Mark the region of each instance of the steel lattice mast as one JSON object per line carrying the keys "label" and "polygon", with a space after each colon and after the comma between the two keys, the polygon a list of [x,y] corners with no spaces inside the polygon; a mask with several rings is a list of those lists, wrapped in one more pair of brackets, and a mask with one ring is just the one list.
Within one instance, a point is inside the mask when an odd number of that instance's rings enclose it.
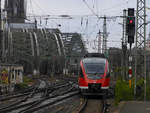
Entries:
{"label": "steel lattice mast", "polygon": [[102,43],[101,34],[100,30],[98,33],[98,53],[101,53],[102,47],[101,48]]}
{"label": "steel lattice mast", "polygon": [[106,20],[106,16],[104,16],[104,20],[103,29],[103,42],[102,49],[102,53],[105,53],[107,50],[107,27]]}
{"label": "steel lattice mast", "polygon": [[146,100],[146,53],[145,49],[146,49],[145,45],[146,39],[146,0],[137,0],[137,5],[136,20],[136,48],[135,63],[135,84],[134,93],[136,97],[136,87],[137,71],[138,69],[137,68],[138,60],[137,62],[138,57],[137,54],[138,56],[138,51],[143,52],[141,53],[144,57],[144,62],[143,66],[144,68],[142,73],[140,74],[143,74],[145,79],[144,84],[145,84],[144,87],[144,100]]}

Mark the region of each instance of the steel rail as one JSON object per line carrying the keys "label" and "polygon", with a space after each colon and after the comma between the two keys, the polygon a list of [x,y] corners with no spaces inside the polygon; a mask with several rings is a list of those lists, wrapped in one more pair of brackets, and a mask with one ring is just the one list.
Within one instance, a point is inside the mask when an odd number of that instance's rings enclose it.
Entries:
{"label": "steel rail", "polygon": [[86,98],[84,98],[84,101],[79,108],[80,109],[76,112],[79,113],[83,113],[83,112],[85,109],[87,105],[88,101],[88,99]]}

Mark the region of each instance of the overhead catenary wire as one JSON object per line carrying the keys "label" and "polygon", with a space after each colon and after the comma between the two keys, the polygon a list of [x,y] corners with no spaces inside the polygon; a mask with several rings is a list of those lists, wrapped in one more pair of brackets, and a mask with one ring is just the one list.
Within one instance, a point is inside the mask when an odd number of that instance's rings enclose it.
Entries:
{"label": "overhead catenary wire", "polygon": [[[52,18],[47,18],[49,17],[49,13],[48,15],[46,15],[46,11],[42,8],[41,8],[39,4],[33,0],[30,0],[30,6],[27,7],[31,7],[28,9],[30,9],[32,13],[29,13],[29,15],[27,17],[29,20],[34,20],[32,21],[37,20],[39,21],[39,24],[37,25],[42,26],[42,22],[43,24],[42,19],[46,20],[45,21],[45,25],[47,26],[49,22],[48,23],[48,19],[53,19],[52,21],[57,25],[59,24],[54,20],[55,19],[59,19],[54,17]],[[33,3],[34,5],[35,6],[41,10],[39,11],[43,12],[41,13],[45,15],[39,16],[34,13]],[[52,14],[52,13],[51,12],[51,14]],[[34,19],[32,19],[32,18],[33,18]]]}
{"label": "overhead catenary wire", "polygon": [[[84,18],[81,23],[79,23],[84,30],[82,33],[87,34],[88,32],[87,38],[88,36],[88,38],[93,37],[90,35],[94,35],[92,34],[96,33],[96,29],[100,27],[99,20],[104,18],[102,17],[104,16],[100,16],[98,15],[98,5],[97,7],[98,3],[97,5],[98,0],[93,0],[93,8],[91,8],[87,1],[88,0],[83,0],[83,1],[90,10],[91,10],[92,14],[86,15],[68,15],[72,18],[65,18],[63,17],[62,19],[61,15],[48,15],[50,14],[46,15],[38,16],[34,15],[33,18],[36,16],[36,18],[40,18],[37,20],[41,20],[45,19],[46,20],[47,18],[47,21],[58,19],[63,20],[69,19],[73,20],[71,19]],[[90,23],[90,19],[88,18],[93,18],[95,19],[96,17],[97,21],[96,23],[93,27],[92,25],[93,30],[88,33],[89,30],[88,31],[89,26],[91,29],[91,25],[88,23]],[[111,17],[109,17],[107,18],[111,20],[118,18],[116,17],[121,17],[119,16],[115,16]],[[41,24],[44,24],[42,23],[44,22],[40,21]],[[29,16],[32,18],[32,15]],[[42,13],[45,14],[47,13]],[[48,24],[47,27],[49,26]],[[97,8],[97,9],[94,9],[96,8]],[[96,11],[94,10],[97,10],[97,11]],[[56,25],[58,25],[57,23]],[[67,23],[66,25],[68,25]],[[37,6],[38,8],[38,5]],[[39,8],[40,10],[40,7]],[[94,27],[95,26],[97,27]]]}
{"label": "overhead catenary wire", "polygon": [[91,11],[98,19],[99,17],[97,13],[95,13],[95,12],[88,4],[86,1],[87,0],[82,0],[85,4]]}
{"label": "overhead catenary wire", "polygon": [[43,13],[46,14],[46,11],[42,8],[40,6],[37,2],[33,0],[34,3],[37,7],[37,9],[38,7],[43,15]]}
{"label": "overhead catenary wire", "polygon": [[[98,14],[96,14],[94,10],[90,7],[86,1],[87,0],[83,0],[83,1],[93,14],[98,18],[98,23],[100,19],[104,19],[111,20],[111,19],[116,21],[117,18],[123,18],[123,16],[112,16],[108,17],[104,16],[99,17]],[[93,8],[94,8],[94,7],[93,6]],[[94,43],[94,45],[95,45],[95,44]]]}

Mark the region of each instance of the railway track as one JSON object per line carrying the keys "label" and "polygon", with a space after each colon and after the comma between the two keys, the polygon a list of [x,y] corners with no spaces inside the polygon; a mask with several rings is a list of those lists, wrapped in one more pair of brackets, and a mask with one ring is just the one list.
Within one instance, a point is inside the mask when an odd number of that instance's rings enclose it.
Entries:
{"label": "railway track", "polygon": [[[36,89],[35,93],[46,92],[44,91],[54,90],[55,87],[55,89],[60,87],[64,85],[65,83],[66,82],[61,82],[57,83],[57,82],[50,84],[48,84],[48,81],[44,80],[41,81],[43,82],[44,81],[45,82],[44,86],[40,85],[40,83],[37,83],[30,87],[20,91],[8,94],[2,95],[0,97],[0,102],[1,102],[14,99],[17,98],[26,96],[30,95],[31,92]],[[59,87],[57,87],[58,85]]]}
{"label": "railway track", "polygon": [[[72,83],[67,82],[67,83],[62,82],[51,84],[49,84],[49,82],[45,80],[45,85],[44,87],[40,87],[37,91],[37,89],[30,94],[26,96],[22,99],[7,106],[0,108],[0,113],[11,113],[28,113],[33,110],[36,110],[41,109],[46,106],[51,105],[65,99],[70,97],[79,93],[79,91],[76,91],[76,90],[72,84]],[[37,96],[33,96],[38,94],[37,93],[38,91],[39,95]],[[52,100],[54,101],[51,101]]]}
{"label": "railway track", "polygon": [[[39,109],[41,109],[49,105],[53,105],[52,104],[60,101],[70,96],[72,96],[76,94],[76,93],[80,93],[78,92],[77,92],[70,94],[68,92],[64,92],[64,94],[60,95],[54,95],[40,99],[40,100],[33,101],[24,103],[25,104],[18,105],[14,107],[14,106],[8,109],[3,110],[1,111],[0,109],[0,113],[3,112],[19,113],[25,113],[23,112],[27,113],[35,111]],[[52,99],[53,99],[53,101],[49,100]],[[68,94],[67,96],[65,95]],[[62,99],[61,97],[62,95]],[[49,101],[51,102],[48,102]]]}
{"label": "railway track", "polygon": [[40,83],[37,83],[33,85],[32,88],[28,88],[28,91],[26,88],[25,90],[18,93],[19,92],[12,94],[14,95],[10,95],[8,94],[5,98],[3,95],[3,98],[0,98],[0,102],[3,103],[0,107],[0,110],[7,109],[13,106],[15,106],[19,104],[28,100],[28,99],[33,97],[36,93],[40,93],[40,90],[38,90],[38,87]]}
{"label": "railway track", "polygon": [[34,90],[35,91],[36,90],[37,93],[39,91],[35,89],[39,89],[38,88],[38,87],[40,83],[38,82],[37,82],[32,86],[30,87],[20,91],[15,92],[8,94],[0,96],[0,102],[13,99],[26,96],[30,95],[33,91]]}
{"label": "railway track", "polygon": [[12,96],[19,95],[25,93],[31,92],[35,87],[35,83],[34,85],[19,91],[14,92],[6,94],[0,95],[0,100],[1,102],[3,98],[7,98],[8,96],[8,98]]}
{"label": "railway track", "polygon": [[108,107],[109,107],[106,100],[102,99],[97,99],[99,100],[93,99],[89,99],[85,97],[82,99],[82,102],[79,107],[76,113],[107,113],[108,111]]}
{"label": "railway track", "polygon": [[88,101],[87,97],[86,99],[85,97],[81,104],[78,111],[76,112],[79,113],[83,113],[87,105]]}
{"label": "railway track", "polygon": [[23,102],[24,102],[30,98],[32,98],[35,93],[36,93],[36,89],[35,89],[31,92],[30,93],[30,94],[26,96],[24,94],[24,98],[23,96],[21,100],[21,98],[18,100],[14,100],[14,102],[13,102],[8,105],[4,106],[0,108],[0,111],[4,111],[2,110],[7,109],[13,106],[13,107]]}
{"label": "railway track", "polygon": [[[50,107],[52,109],[54,108],[52,107],[59,105],[61,102],[62,104],[69,101],[70,100],[75,100],[74,97],[78,97],[78,98],[75,99],[81,98],[79,97],[80,92],[79,92],[77,87],[76,86],[76,82],[75,82],[72,80],[67,79],[59,80],[56,82],[51,83],[46,79],[41,79],[40,82],[44,85],[39,85],[40,87],[32,89],[32,92],[27,92],[23,93],[26,95],[21,94],[13,95],[15,97],[12,97],[20,100],[16,101],[15,101],[8,105],[1,107],[0,108],[0,113],[31,113],[36,111],[36,112],[40,113],[40,111],[43,111]],[[106,100],[104,99],[94,100],[87,98],[83,98],[82,100],[82,104],[78,105],[78,103],[74,104],[74,106],[72,106],[68,104],[68,108],[65,106],[55,110],[56,112],[61,113],[62,113],[61,109],[62,110],[66,113],[70,113],[72,110],[72,113],[107,113],[107,109],[108,109]],[[8,101],[9,99],[9,97],[11,101],[11,97],[7,96]],[[73,112],[73,111],[77,111],[78,112]]]}
{"label": "railway track", "polygon": [[40,105],[35,107],[32,106],[32,108],[30,107],[32,109],[27,109],[24,111],[19,113],[27,113],[31,112],[36,111],[45,107],[54,105],[55,104],[59,102],[67,99],[79,94],[79,91],[73,91],[69,92],[66,92],[65,94],[55,97],[52,98],[54,99],[45,101]]}

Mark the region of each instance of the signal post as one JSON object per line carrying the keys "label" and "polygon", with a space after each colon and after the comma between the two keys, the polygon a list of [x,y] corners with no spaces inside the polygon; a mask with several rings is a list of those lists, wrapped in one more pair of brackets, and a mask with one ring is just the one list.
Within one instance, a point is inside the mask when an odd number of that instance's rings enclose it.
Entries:
{"label": "signal post", "polygon": [[129,58],[129,68],[128,72],[129,78],[129,86],[131,89],[132,79],[131,81],[132,75],[132,57],[131,52],[132,44],[134,43],[135,29],[135,21],[134,8],[128,8],[128,15],[126,21],[126,34],[128,38],[128,42],[130,47]]}

